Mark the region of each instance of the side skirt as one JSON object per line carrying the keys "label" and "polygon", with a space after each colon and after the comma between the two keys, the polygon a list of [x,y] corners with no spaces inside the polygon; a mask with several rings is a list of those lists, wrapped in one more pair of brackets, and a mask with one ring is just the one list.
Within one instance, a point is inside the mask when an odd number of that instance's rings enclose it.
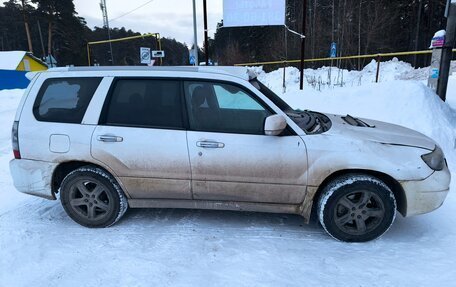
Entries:
{"label": "side skirt", "polygon": [[195,209],[225,210],[238,211],[264,212],[271,213],[301,214],[300,205],[280,204],[260,203],[225,201],[213,201],[191,200],[179,200],[157,199],[130,199],[128,200],[130,208],[172,208]]}

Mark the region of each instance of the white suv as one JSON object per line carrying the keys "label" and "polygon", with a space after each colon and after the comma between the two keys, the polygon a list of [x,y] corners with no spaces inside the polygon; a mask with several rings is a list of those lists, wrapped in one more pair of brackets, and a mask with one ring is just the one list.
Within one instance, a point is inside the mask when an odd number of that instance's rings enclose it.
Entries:
{"label": "white suv", "polygon": [[331,236],[342,241],[367,241],[381,236],[392,224],[397,210],[405,216],[430,212],[442,204],[449,190],[450,174],[443,153],[433,140],[415,131],[391,124],[347,116],[327,115],[318,112],[294,110],[255,78],[247,68],[175,67],[166,68],[120,67],[101,68],[81,67],[52,69],[46,72],[29,75],[32,80],[19,106],[13,127],[12,136],[15,159],[9,163],[15,186],[19,191],[51,199],[58,194],[65,210],[74,221],[87,227],[107,227],[120,219],[128,208],[181,208],[239,210],[299,214],[308,222],[313,215]]}

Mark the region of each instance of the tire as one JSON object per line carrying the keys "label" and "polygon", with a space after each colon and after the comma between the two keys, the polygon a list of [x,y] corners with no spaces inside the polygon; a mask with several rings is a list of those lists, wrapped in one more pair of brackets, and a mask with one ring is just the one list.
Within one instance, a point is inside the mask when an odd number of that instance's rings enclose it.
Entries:
{"label": "tire", "polygon": [[81,225],[92,228],[98,228],[111,226],[119,220],[127,210],[128,206],[127,199],[115,179],[107,172],[99,168],[92,166],[86,166],[76,169],[70,173],[63,179],[60,190],[60,198],[62,205],[68,216]]}
{"label": "tire", "polygon": [[396,201],[393,192],[384,182],[373,176],[357,174],[348,174],[335,179],[328,184],[323,190],[318,202],[318,214],[320,223],[329,235],[338,240],[348,242],[364,242],[376,239],[380,237],[391,227],[396,215]]}

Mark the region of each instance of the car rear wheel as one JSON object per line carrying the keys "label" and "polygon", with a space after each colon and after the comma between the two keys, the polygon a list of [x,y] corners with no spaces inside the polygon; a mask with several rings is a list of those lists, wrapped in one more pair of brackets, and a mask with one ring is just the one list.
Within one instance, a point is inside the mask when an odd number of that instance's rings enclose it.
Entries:
{"label": "car rear wheel", "polygon": [[111,225],[118,221],[123,215],[127,209],[128,205],[126,197],[118,184],[110,174],[99,168],[90,166],[86,166],[75,170],[67,175],[61,184],[60,195],[61,202],[67,214],[76,222],[87,227],[106,227]]}
{"label": "car rear wheel", "polygon": [[390,227],[395,219],[396,211],[396,203],[393,192],[387,185],[375,177],[366,175],[360,175],[352,174],[337,178],[328,184],[323,190],[318,203],[318,210],[319,220],[326,232],[336,239],[348,242],[363,242],[375,239],[383,235]]}

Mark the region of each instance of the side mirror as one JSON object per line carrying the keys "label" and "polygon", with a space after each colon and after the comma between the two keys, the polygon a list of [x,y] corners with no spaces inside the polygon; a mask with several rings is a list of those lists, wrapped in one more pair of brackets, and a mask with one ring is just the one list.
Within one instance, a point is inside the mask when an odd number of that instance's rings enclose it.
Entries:
{"label": "side mirror", "polygon": [[272,115],[268,117],[267,117],[265,121],[264,128],[265,135],[272,136],[276,136],[282,133],[285,128],[286,128],[287,124],[286,119],[281,115]]}

